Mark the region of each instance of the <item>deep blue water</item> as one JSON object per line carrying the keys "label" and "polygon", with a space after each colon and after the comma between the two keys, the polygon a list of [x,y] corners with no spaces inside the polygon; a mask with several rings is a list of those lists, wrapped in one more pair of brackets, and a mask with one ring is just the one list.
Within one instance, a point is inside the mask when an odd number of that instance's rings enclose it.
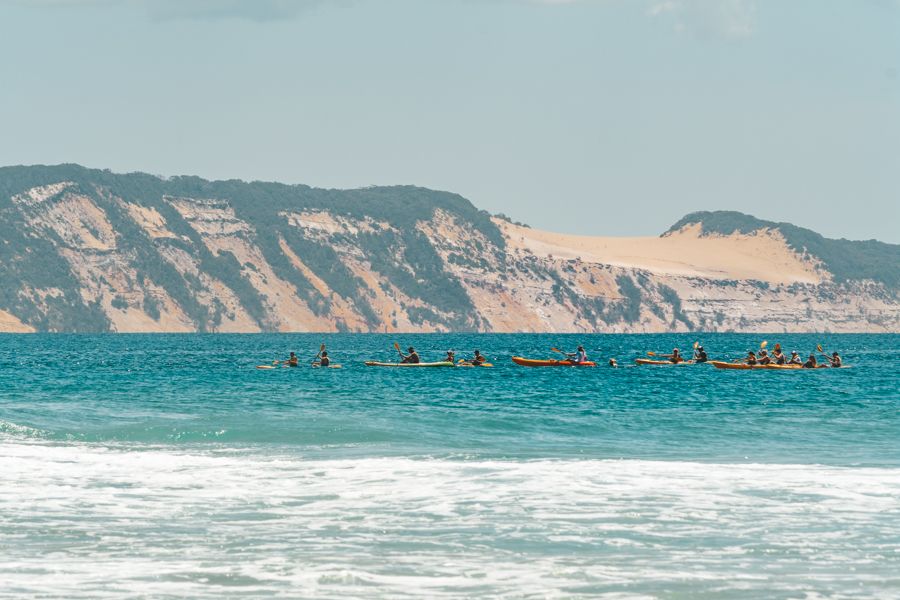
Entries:
{"label": "deep blue water", "polygon": [[[189,595],[433,596],[642,594],[665,597],[794,597],[806,594],[887,597],[900,594],[900,335],[339,335],[0,335],[0,483],[0,595],[20,596]],[[793,372],[716,370],[711,366],[631,367],[632,359],[701,341],[713,358],[737,359],[764,340],[807,355],[818,343],[841,352],[848,369]],[[364,367],[363,360],[394,360],[393,341],[417,347],[424,360],[439,360],[450,347],[461,357],[478,347],[496,366],[490,369],[397,369]],[[573,349],[582,342],[599,367],[527,369],[509,361],[512,355],[552,359],[551,346]],[[323,341],[340,369],[255,369],[292,351],[311,360]],[[613,356],[624,368],[603,366]]]}

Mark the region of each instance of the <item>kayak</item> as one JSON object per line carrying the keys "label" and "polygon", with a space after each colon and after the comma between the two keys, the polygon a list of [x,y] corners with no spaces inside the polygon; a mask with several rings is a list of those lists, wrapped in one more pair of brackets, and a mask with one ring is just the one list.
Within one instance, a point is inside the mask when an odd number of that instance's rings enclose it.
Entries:
{"label": "kayak", "polygon": [[341,369],[343,365],[339,364],[335,364],[327,366],[324,367],[320,365],[311,365],[313,369],[314,368],[336,369]]}
{"label": "kayak", "polygon": [[732,363],[720,361],[708,361],[718,369],[743,370],[798,370],[802,368],[800,365],[780,365],[776,364],[760,365],[749,365],[745,363]]}
{"label": "kayak", "polygon": [[570,360],[554,360],[556,359],[547,360],[529,359],[515,356],[511,358],[516,365],[531,367],[550,367],[571,366],[592,367],[596,366],[596,363],[591,361],[587,361],[580,363],[575,363]]}
{"label": "kayak", "polygon": [[417,363],[380,362],[374,361],[368,361],[364,363],[366,366],[383,367],[455,367],[456,365],[452,362],[447,361],[443,362]]}
{"label": "kayak", "polygon": [[457,367],[491,367],[495,366],[491,363],[489,363],[485,362],[487,363],[482,363],[478,365],[470,363],[459,363],[458,362]]}
{"label": "kayak", "polygon": [[635,363],[639,365],[658,365],[662,366],[664,365],[673,366],[682,365],[697,364],[692,361],[683,361],[679,363],[674,363],[668,360],[657,360],[640,358],[635,360]]}
{"label": "kayak", "polygon": [[269,370],[278,368],[278,367],[271,365],[259,365],[255,368],[257,369],[264,370]]}

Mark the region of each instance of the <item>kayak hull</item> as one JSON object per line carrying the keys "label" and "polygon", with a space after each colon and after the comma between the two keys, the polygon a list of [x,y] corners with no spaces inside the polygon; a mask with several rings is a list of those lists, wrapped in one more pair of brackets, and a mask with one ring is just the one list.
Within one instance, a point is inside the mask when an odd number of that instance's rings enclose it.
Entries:
{"label": "kayak hull", "polygon": [[592,367],[596,366],[596,363],[591,361],[587,361],[580,363],[575,363],[569,360],[547,360],[529,359],[515,356],[511,360],[517,365],[529,367],[570,367],[574,366],[581,367]]}
{"label": "kayak hull", "polygon": [[433,367],[455,367],[456,365],[452,362],[409,363],[387,362],[368,361],[364,363],[366,366],[377,367],[388,367],[407,368],[418,367],[422,368]]}
{"label": "kayak hull", "polygon": [[473,363],[459,363],[458,362],[457,367],[474,367],[487,368],[495,366],[491,363],[471,364]]}
{"label": "kayak hull", "polygon": [[799,365],[779,365],[775,364],[763,365],[750,365],[743,363],[731,363],[720,361],[710,361],[717,369],[736,370],[799,370],[803,368]]}
{"label": "kayak hull", "polygon": [[635,363],[639,365],[648,365],[671,366],[683,365],[692,364],[696,364],[692,361],[683,361],[679,363],[674,363],[668,360],[660,360],[646,359],[640,358],[635,360]]}

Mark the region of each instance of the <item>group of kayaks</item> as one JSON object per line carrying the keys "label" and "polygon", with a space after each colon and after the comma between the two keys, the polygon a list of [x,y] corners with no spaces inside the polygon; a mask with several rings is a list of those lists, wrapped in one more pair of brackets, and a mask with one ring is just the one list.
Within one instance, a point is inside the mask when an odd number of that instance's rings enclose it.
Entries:
{"label": "group of kayaks", "polygon": [[[683,359],[676,350],[671,354],[662,355],[652,352],[646,353],[652,358],[639,358],[634,361],[636,366],[644,365],[653,366],[680,366],[709,364],[718,369],[731,370],[793,370],[814,368],[819,369],[843,365],[836,363],[807,365],[801,364],[779,364],[774,362],[763,364],[749,363],[745,360],[732,362],[709,360],[699,343],[694,343],[694,358],[690,360]],[[439,368],[494,367],[476,350],[473,359],[464,359],[456,360],[453,351],[448,351],[446,360],[431,362],[422,362],[413,348],[408,348],[409,354],[405,354],[400,350],[399,344],[393,344],[402,361],[364,361],[366,367],[415,368]],[[512,363],[525,367],[596,367],[597,363],[586,359],[583,348],[579,346],[579,352],[570,354],[551,347],[552,352],[558,353],[565,358],[537,359],[516,356],[511,357]],[[327,356],[323,343],[316,361],[312,363],[312,367],[341,368],[341,366],[320,359]],[[298,366],[297,360],[290,361],[274,361],[272,365],[259,365],[257,369],[273,369],[279,366]],[[608,366],[619,367],[615,359],[609,359]],[[766,341],[760,345],[761,350],[765,349]],[[776,345],[776,354],[780,352],[780,345]],[[817,350],[822,354],[822,346],[818,345]],[[291,352],[291,358],[295,360],[295,355]]]}

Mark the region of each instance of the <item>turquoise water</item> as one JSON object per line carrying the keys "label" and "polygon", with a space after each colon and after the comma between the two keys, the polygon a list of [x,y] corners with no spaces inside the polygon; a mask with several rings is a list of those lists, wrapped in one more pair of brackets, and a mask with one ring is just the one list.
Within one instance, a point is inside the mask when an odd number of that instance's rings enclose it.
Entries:
{"label": "turquoise water", "polygon": [[[765,339],[806,354],[818,343],[840,350],[850,368],[809,372],[723,371],[704,366],[531,370],[511,364],[509,356],[553,357],[548,348],[584,344],[593,360],[616,356],[623,365],[650,350],[689,349],[697,335],[418,335],[310,335],[0,336],[0,597],[210,597],[237,596],[391,597],[698,597],[703,598],[900,597],[900,336],[717,335],[700,338],[713,358],[736,359]],[[461,356],[477,346],[497,365],[492,369],[393,369],[364,367],[362,360],[393,360],[392,341],[417,347],[425,360],[438,360],[449,347]],[[254,369],[293,350],[311,360],[323,340],[342,369]]]}

